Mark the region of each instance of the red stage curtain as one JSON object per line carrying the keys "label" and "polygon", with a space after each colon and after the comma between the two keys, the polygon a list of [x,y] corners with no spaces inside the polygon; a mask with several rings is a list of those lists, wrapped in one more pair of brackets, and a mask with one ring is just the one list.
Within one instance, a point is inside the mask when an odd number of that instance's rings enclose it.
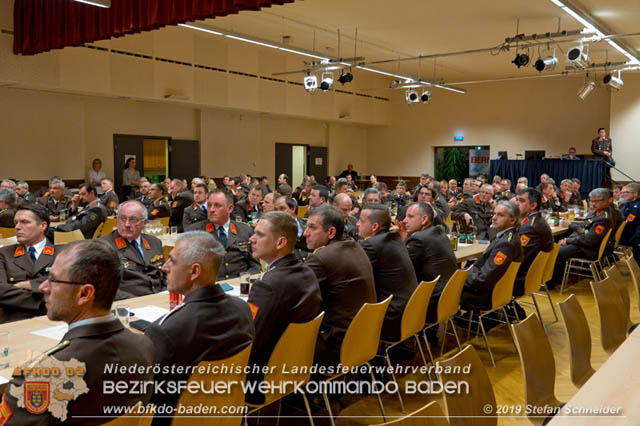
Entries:
{"label": "red stage curtain", "polygon": [[15,0],[14,9],[14,53],[28,55],[68,46],[75,46],[94,41],[157,29],[164,26],[222,16],[245,10],[256,10],[276,4],[290,3],[294,0],[111,0],[111,8],[103,8],[68,0]]}

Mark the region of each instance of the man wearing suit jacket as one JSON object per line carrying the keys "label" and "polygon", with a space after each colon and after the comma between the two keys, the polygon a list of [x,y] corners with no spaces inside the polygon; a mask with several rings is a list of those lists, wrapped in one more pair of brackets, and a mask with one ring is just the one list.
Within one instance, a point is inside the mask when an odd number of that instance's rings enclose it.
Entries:
{"label": "man wearing suit jacket", "polygon": [[156,237],[142,233],[147,221],[147,212],[142,203],[135,200],[128,200],[121,205],[118,212],[118,225],[115,231],[100,239],[112,247],[118,253],[123,269],[122,278],[116,299],[118,300],[158,293],[166,289],[166,283],[164,273],[160,270],[165,260],[161,241]]}
{"label": "man wearing suit jacket", "polygon": [[[252,310],[256,334],[251,353],[250,364],[263,366],[267,365],[270,356],[282,334],[290,323],[302,323],[310,321],[320,313],[321,294],[317,279],[312,270],[293,254],[298,228],[294,218],[283,212],[267,212],[260,219],[250,240],[254,257],[267,263],[267,270],[252,286],[249,294],[248,303]],[[262,402],[262,395],[252,395],[251,402]],[[249,379],[258,381],[262,379],[262,374],[249,375]]]}
{"label": "man wearing suit jacket", "polygon": [[111,216],[115,214],[117,207],[120,201],[118,196],[113,189],[113,184],[111,180],[107,178],[101,179],[101,188],[103,192],[100,198],[101,202],[105,207],[107,211],[107,215]]}
{"label": "man wearing suit jacket", "polygon": [[205,222],[207,219],[207,195],[208,189],[206,185],[202,183],[197,183],[193,189],[193,195],[194,201],[192,205],[184,209],[183,219],[182,220],[183,230],[188,227],[188,226],[198,222]]}
{"label": "man wearing suit jacket", "polygon": [[497,233],[483,254],[473,265],[464,285],[461,301],[461,307],[466,310],[485,310],[491,308],[493,287],[505,273],[512,262],[521,262],[523,257],[520,239],[515,227],[519,218],[519,210],[516,204],[509,201],[498,201],[492,221],[492,227]]}
{"label": "man wearing suit jacket", "polygon": [[191,192],[184,186],[184,182],[180,179],[173,179],[170,184],[168,189],[169,193],[169,201],[171,208],[170,220],[169,225],[178,227],[178,232],[184,232],[183,223],[183,218],[185,210],[194,203],[194,198]]}
{"label": "man wearing suit jacket", "polygon": [[69,232],[80,229],[85,239],[91,239],[99,225],[105,221],[107,217],[107,213],[106,209],[99,199],[95,188],[86,184],[80,185],[79,193],[74,197],[73,210],[70,217],[65,223],[54,228],[49,228],[50,239],[52,239],[54,231],[65,232]]}
{"label": "man wearing suit jacket", "polygon": [[325,314],[316,346],[315,363],[336,366],[339,362],[341,345],[346,331],[352,320],[364,303],[376,303],[376,297],[373,270],[366,253],[356,241],[344,238],[344,222],[341,214],[334,206],[322,205],[312,209],[304,234],[309,248],[316,251],[307,258],[306,264],[312,269],[318,280],[322,295],[322,309]]}
{"label": "man wearing suit jacket", "polygon": [[[129,331],[110,311],[118,287],[120,262],[117,255],[111,248],[99,241],[87,240],[70,243],[57,255],[48,279],[41,284],[40,290],[44,295],[48,309],[46,314],[50,320],[66,322],[69,326],[60,343],[47,352],[50,356],[40,357],[31,363],[32,370],[15,369],[14,374],[4,394],[0,410],[0,424],[15,425],[34,425],[73,424],[87,426],[102,424],[112,420],[113,412],[106,411],[116,406],[129,407],[139,402],[146,405],[151,395],[151,387],[140,392],[119,392],[113,389],[113,381],[129,383],[153,380],[153,344],[147,337]],[[74,381],[61,384],[37,372],[46,365],[58,364],[64,378],[70,360],[82,363],[83,374],[78,374]],[[66,401],[66,410],[51,410],[51,406],[37,414],[43,403],[54,400],[60,404]],[[34,397],[32,391],[35,382],[49,382],[48,391],[41,391],[40,399]],[[106,371],[116,365],[125,369],[136,366],[134,370],[112,372]],[[87,392],[75,387],[85,382]]]}
{"label": "man wearing suit jacket", "polygon": [[472,224],[475,225],[478,239],[486,240],[491,238],[493,231],[490,230],[491,226],[495,201],[493,200],[494,190],[492,186],[488,184],[483,184],[480,189],[479,193],[470,197],[459,203],[452,208],[452,219],[461,223],[463,222],[468,226]]}
{"label": "man wearing suit jacket", "polygon": [[406,305],[418,284],[409,255],[402,239],[398,232],[390,231],[391,220],[389,209],[381,204],[365,204],[360,214],[358,225],[359,235],[365,238],[360,243],[372,265],[377,298],[378,302],[385,300],[388,296],[394,295],[386,312],[381,335],[382,340],[395,341],[400,338],[402,316]]}
{"label": "man wearing suit jacket", "polygon": [[[184,302],[150,325],[144,332],[151,339],[155,348],[155,363],[161,366],[187,367],[196,365],[202,361],[210,361],[224,359],[234,355],[252,343],[255,336],[252,312],[248,304],[239,298],[227,295],[216,282],[216,276],[223,260],[224,250],[220,243],[210,233],[195,231],[181,234],[163,267],[167,274],[168,290],[185,296]],[[151,401],[160,406],[166,404],[174,407],[181,393],[172,393],[167,388],[167,393],[155,392]],[[163,371],[155,375],[156,383],[160,381],[178,381],[187,380],[189,375],[183,372]],[[155,417],[153,424],[170,424],[171,419]]]}
{"label": "man wearing suit jacket", "polygon": [[429,203],[414,203],[409,206],[404,222],[399,223],[399,232],[405,241],[409,256],[412,262],[414,271],[418,282],[433,280],[439,276],[438,281],[432,293],[427,313],[427,322],[432,323],[436,321],[437,305],[441,294],[448,281],[457,269],[457,260],[449,239],[443,227],[433,224],[434,210]]}
{"label": "man wearing suit jacket", "polygon": [[150,220],[154,220],[162,218],[171,216],[171,206],[164,195],[164,187],[160,184],[155,183],[150,186],[149,193],[148,212],[148,216]]}
{"label": "man wearing suit jacket", "polygon": [[262,213],[262,207],[260,203],[263,197],[264,188],[259,185],[252,188],[249,192],[247,197],[236,203],[233,214],[236,219],[246,223],[251,221],[253,216],[259,217]]}
{"label": "man wearing suit jacket", "polygon": [[230,216],[234,208],[233,195],[218,188],[210,193],[207,200],[208,210],[208,220],[187,226],[186,231],[201,230],[213,234],[225,249],[224,259],[218,271],[218,280],[238,277],[241,272],[258,273],[260,269],[260,263],[252,256],[249,239],[253,233],[253,229],[249,225],[231,220]]}
{"label": "man wearing suit jacket", "polygon": [[4,323],[46,314],[43,295],[38,289],[40,285],[46,278],[53,263],[56,252],[55,248],[44,236],[49,223],[48,211],[44,207],[34,204],[26,204],[18,209],[15,218],[16,236],[18,243],[0,248],[0,322]]}
{"label": "man wearing suit jacket", "polygon": [[278,211],[285,212],[295,219],[298,230],[296,243],[294,249],[294,253],[296,257],[304,262],[311,252],[306,243],[306,240],[303,234],[306,228],[307,223],[306,219],[297,217],[297,202],[290,196],[283,196],[276,199],[275,204],[275,209]]}
{"label": "man wearing suit jacket", "polygon": [[68,213],[72,207],[72,197],[68,195],[65,195],[65,183],[59,178],[55,177],[49,180],[49,191],[44,196],[37,199],[37,203],[44,206],[49,210],[50,220],[58,220],[62,211],[66,211]]}

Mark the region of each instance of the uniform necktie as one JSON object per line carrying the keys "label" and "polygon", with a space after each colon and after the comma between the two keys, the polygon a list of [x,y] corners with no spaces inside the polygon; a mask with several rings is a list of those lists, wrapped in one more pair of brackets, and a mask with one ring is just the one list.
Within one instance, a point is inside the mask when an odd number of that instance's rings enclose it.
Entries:
{"label": "uniform necktie", "polygon": [[207,211],[205,206],[201,206],[201,209],[205,214]]}
{"label": "uniform necktie", "polygon": [[28,251],[31,261],[35,264],[37,260],[36,255],[36,251],[34,247],[32,246],[28,248]]}
{"label": "uniform necktie", "polygon": [[140,254],[142,260],[144,261],[144,256],[142,251],[136,240],[132,240],[131,243],[131,244],[136,251]]}
{"label": "uniform necktie", "polygon": [[222,246],[226,248],[227,242],[227,235],[225,231],[224,226],[220,226],[218,229],[218,239]]}

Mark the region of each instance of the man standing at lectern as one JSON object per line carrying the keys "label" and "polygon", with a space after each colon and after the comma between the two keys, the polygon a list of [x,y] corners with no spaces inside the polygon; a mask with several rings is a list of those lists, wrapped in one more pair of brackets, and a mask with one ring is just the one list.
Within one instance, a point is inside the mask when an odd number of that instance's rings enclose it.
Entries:
{"label": "man standing at lectern", "polygon": [[603,160],[605,164],[604,171],[604,187],[611,188],[611,175],[610,168],[615,165],[612,155],[612,142],[611,138],[606,137],[606,129],[602,128],[598,128],[598,137],[592,140],[591,149],[592,153],[597,157]]}

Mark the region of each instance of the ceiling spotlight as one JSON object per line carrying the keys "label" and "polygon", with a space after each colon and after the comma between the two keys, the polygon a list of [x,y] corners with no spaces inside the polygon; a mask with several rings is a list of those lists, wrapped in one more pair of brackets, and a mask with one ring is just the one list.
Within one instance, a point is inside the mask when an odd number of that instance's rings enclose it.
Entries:
{"label": "ceiling spotlight", "polygon": [[589,94],[593,91],[596,85],[595,82],[591,81],[590,82],[586,82],[579,90],[577,93],[578,98],[584,101]]}
{"label": "ceiling spotlight", "polygon": [[418,94],[415,90],[409,89],[408,89],[405,94],[405,98],[406,102],[410,104],[419,102],[419,98]]}
{"label": "ceiling spotlight", "polygon": [[612,74],[608,74],[603,78],[603,82],[606,86],[607,85],[616,90],[619,90],[624,84],[620,76],[620,72],[618,72],[618,76],[617,77]]}
{"label": "ceiling spotlight", "polygon": [[347,83],[349,83],[353,81],[353,74],[350,72],[346,72],[348,73],[342,73],[338,79],[339,82],[343,85]]}
{"label": "ceiling spotlight", "polygon": [[540,58],[535,62],[534,67],[535,67],[537,71],[542,72],[543,70],[547,71],[551,71],[555,68],[558,63],[558,59],[554,56],[550,56],[545,58]]}
{"label": "ceiling spotlight", "polygon": [[523,66],[527,66],[529,64],[530,60],[529,55],[525,53],[516,53],[516,55],[513,61],[511,62],[513,63],[519,68]]}
{"label": "ceiling spotlight", "polygon": [[427,90],[424,90],[421,95],[420,97],[420,101],[425,104],[429,102],[432,96],[431,91]]}
{"label": "ceiling spotlight", "polygon": [[566,57],[568,61],[574,67],[578,69],[583,69],[588,68],[589,62],[588,45],[586,49],[581,46],[577,46],[570,49],[567,53]]}
{"label": "ceiling spotlight", "polygon": [[304,77],[304,87],[306,91],[313,94],[318,87],[318,80],[316,75],[309,75]]}
{"label": "ceiling spotlight", "polygon": [[334,79],[333,73],[331,72],[326,72],[322,73],[322,80],[319,86],[319,88],[323,91],[327,91],[331,89],[333,85]]}

